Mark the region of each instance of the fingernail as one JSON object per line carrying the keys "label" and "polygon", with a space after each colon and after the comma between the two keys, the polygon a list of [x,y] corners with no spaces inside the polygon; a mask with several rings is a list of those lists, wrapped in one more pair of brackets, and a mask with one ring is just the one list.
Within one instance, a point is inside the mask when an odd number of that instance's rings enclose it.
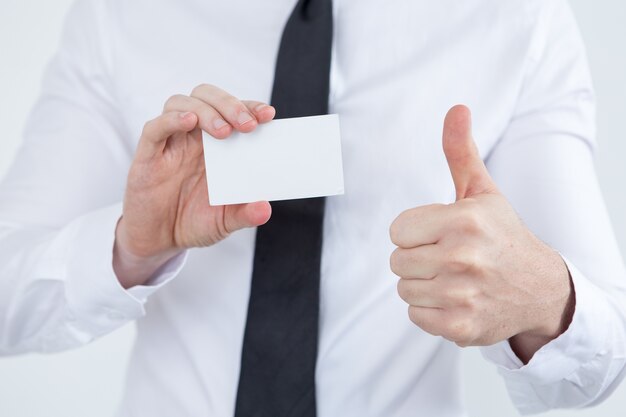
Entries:
{"label": "fingernail", "polygon": [[239,115],[237,120],[240,126],[242,126],[249,122],[253,120],[253,118],[248,112],[242,111]]}
{"label": "fingernail", "polygon": [[266,104],[260,104],[256,106],[255,109],[256,112],[260,112],[264,110],[270,106]]}
{"label": "fingernail", "polygon": [[228,124],[226,121],[220,118],[218,118],[213,121],[213,127],[217,130],[219,130]]}
{"label": "fingernail", "polygon": [[182,112],[184,113],[180,113],[179,117],[182,119],[184,119],[188,117],[191,113],[192,112]]}

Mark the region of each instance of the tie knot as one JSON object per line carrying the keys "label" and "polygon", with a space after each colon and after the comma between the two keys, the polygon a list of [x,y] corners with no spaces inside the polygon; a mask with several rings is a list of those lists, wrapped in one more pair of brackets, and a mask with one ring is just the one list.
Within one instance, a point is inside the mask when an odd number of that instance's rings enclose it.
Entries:
{"label": "tie knot", "polygon": [[299,11],[300,18],[304,21],[309,21],[326,15],[330,12],[332,14],[332,4],[331,0],[300,0],[297,8]]}

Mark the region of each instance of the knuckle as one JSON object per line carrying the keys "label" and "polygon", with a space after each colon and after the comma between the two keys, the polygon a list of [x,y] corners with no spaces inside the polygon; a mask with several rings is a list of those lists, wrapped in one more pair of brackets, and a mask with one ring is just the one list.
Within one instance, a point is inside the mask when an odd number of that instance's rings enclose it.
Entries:
{"label": "knuckle", "polygon": [[466,263],[466,259],[463,253],[457,250],[450,254],[450,258],[447,264],[448,268],[451,272],[458,273],[462,273],[466,271],[467,267]]}
{"label": "knuckle", "polygon": [[465,253],[465,260],[466,270],[470,272],[474,275],[479,275],[479,272],[482,271],[483,265],[483,253],[480,249],[472,247],[467,249]]}
{"label": "knuckle", "polygon": [[141,135],[142,137],[146,137],[148,138],[154,136],[156,130],[156,126],[158,122],[158,117],[157,119],[153,119],[145,123],[142,129],[142,133]]}
{"label": "knuckle", "polygon": [[192,89],[191,94],[191,96],[197,97],[203,93],[204,92],[209,92],[217,89],[214,85],[206,83],[201,83]]}
{"label": "knuckle", "polygon": [[410,321],[424,331],[434,336],[442,336],[442,332],[440,326],[437,324],[424,319],[421,314],[419,308],[409,305],[408,310],[408,314]]}
{"label": "knuckle", "polygon": [[463,208],[470,210],[474,210],[479,209],[480,205],[479,201],[474,198],[470,197],[469,197],[454,203],[457,205]]}
{"label": "knuckle", "polygon": [[477,287],[471,284],[465,284],[467,285],[457,286],[447,290],[446,296],[450,301],[452,305],[461,307],[471,312],[477,309],[480,301],[479,301],[481,293]]}
{"label": "knuckle", "polygon": [[478,307],[480,295],[480,291],[473,285],[468,285],[460,290],[458,301],[459,301],[459,305],[470,310],[474,310]]}
{"label": "knuckle", "polygon": [[389,230],[390,238],[393,243],[398,246],[403,246],[403,232],[406,228],[407,220],[406,220],[410,213],[409,211],[405,211],[400,214],[392,223]]}
{"label": "knuckle", "polygon": [[407,301],[412,298],[412,296],[413,292],[409,281],[408,283],[406,280],[400,279],[397,284],[397,291],[401,299],[405,301],[405,302],[409,302]]}
{"label": "knuckle", "polygon": [[410,320],[416,325],[420,326],[421,322],[419,314],[419,310],[417,308],[413,306],[409,306],[408,309],[408,315]]}
{"label": "knuckle", "polygon": [[458,273],[469,273],[467,272],[477,273],[481,271],[482,267],[482,254],[480,250],[472,247],[465,246],[457,249],[452,252],[449,263],[448,264],[451,271]]}
{"label": "knuckle", "polygon": [[392,253],[390,257],[390,267],[393,273],[397,275],[401,275],[403,268],[403,261],[402,259],[403,257],[401,253],[401,249],[397,248]]}
{"label": "knuckle", "polygon": [[477,208],[472,204],[468,204],[463,206],[458,217],[458,222],[457,227],[459,231],[464,234],[471,235],[476,235],[480,234],[483,230],[484,226],[482,217],[480,213]]}
{"label": "knuckle", "polygon": [[227,108],[235,114],[236,114],[242,111],[247,111],[247,109],[241,101],[235,97],[226,93],[218,98],[221,104]]}
{"label": "knuckle", "polygon": [[399,234],[398,221],[397,219],[393,221],[389,228],[389,233],[390,239],[393,244],[398,245],[399,239]]}
{"label": "knuckle", "polygon": [[187,97],[181,94],[177,94],[168,98],[164,104],[163,110],[168,111],[173,109],[177,107],[181,102],[185,101]]}
{"label": "knuckle", "polygon": [[211,84],[201,84],[192,90],[191,96],[199,99],[217,107],[228,108],[237,105],[242,108],[245,108],[244,104],[239,101],[238,99],[220,88]]}
{"label": "knuckle", "polygon": [[455,319],[447,322],[445,326],[445,330],[444,337],[449,340],[458,344],[466,346],[470,345],[474,339],[474,326],[471,320],[465,319]]}

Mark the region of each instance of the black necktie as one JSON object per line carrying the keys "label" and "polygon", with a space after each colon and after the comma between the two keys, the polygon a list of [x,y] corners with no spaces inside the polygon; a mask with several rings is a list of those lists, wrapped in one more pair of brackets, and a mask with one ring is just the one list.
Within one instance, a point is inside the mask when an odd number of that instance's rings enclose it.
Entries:
{"label": "black necktie", "polygon": [[[272,202],[272,216],[269,222],[257,230],[250,298],[242,352],[240,376],[235,413],[236,417],[316,417],[315,374],[318,337],[319,293],[320,266],[324,209],[324,198]],[[329,77],[332,39],[332,0],[299,0],[284,29],[277,59],[271,103],[276,109],[279,118],[326,114],[328,110]],[[297,131],[292,140],[298,140]]]}

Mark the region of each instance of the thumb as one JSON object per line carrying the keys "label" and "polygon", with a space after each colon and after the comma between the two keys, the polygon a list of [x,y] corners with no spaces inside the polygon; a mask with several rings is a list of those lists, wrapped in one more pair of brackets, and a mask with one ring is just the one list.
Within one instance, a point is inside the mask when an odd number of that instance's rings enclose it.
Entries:
{"label": "thumb", "polygon": [[457,201],[474,195],[495,192],[497,189],[482,160],[472,137],[471,112],[466,106],[456,105],[447,114],[444,122],[443,137],[443,148],[455,186]]}
{"label": "thumb", "polygon": [[252,203],[231,205],[224,206],[224,225],[228,234],[238,230],[249,227],[256,227],[265,224],[269,219],[271,215],[271,205],[266,201]]}

